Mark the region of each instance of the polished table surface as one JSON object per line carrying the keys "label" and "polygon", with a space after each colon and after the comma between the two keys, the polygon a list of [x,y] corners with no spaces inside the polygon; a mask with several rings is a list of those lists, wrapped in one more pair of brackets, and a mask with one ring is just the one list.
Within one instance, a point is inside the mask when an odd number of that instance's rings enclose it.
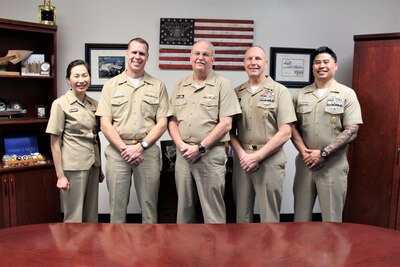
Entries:
{"label": "polished table surface", "polygon": [[378,227],[354,224],[311,222],[309,223],[270,223],[209,225],[203,224],[180,225],[172,224],[156,224],[152,225],[132,224],[89,224],[67,223],[41,224],[16,227],[0,230],[0,266],[178,266],[242,266],[246,267],[255,266],[400,266],[400,232]]}

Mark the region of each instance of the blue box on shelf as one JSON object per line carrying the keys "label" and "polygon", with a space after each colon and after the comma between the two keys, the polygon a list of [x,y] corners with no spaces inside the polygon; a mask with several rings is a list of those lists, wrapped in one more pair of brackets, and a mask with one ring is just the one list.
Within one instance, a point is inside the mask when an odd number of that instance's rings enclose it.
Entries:
{"label": "blue box on shelf", "polygon": [[38,147],[37,136],[33,135],[19,135],[17,136],[5,136],[4,138],[5,150],[5,154],[10,155],[15,155],[20,156],[27,155],[33,153],[38,153],[39,151]]}

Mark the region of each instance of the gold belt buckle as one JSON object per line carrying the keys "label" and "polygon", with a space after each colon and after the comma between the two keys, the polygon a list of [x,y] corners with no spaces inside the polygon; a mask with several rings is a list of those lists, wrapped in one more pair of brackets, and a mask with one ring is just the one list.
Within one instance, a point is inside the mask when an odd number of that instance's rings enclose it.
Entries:
{"label": "gold belt buckle", "polygon": [[197,145],[199,144],[194,142],[188,141],[186,141],[184,140],[185,143],[191,145]]}
{"label": "gold belt buckle", "polygon": [[251,150],[256,150],[257,149],[257,145],[251,144],[247,146],[249,147],[248,148]]}
{"label": "gold belt buckle", "polygon": [[134,139],[130,142],[134,145],[135,145],[139,143],[139,140],[135,139]]}

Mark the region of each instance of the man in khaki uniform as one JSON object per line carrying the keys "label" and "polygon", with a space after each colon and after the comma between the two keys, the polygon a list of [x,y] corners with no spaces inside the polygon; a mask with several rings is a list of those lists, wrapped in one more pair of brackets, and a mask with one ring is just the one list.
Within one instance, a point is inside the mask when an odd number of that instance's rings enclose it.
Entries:
{"label": "man in khaki uniform", "polygon": [[264,74],[268,62],[263,47],[255,46],[248,49],[245,55],[244,64],[249,80],[235,89],[242,110],[242,114],[235,116],[231,133],[231,145],[234,152],[233,159],[233,188],[237,214],[236,219],[238,224],[252,222],[255,198],[259,206],[261,222],[279,222],[286,160],[283,145],[291,138],[291,124],[296,121],[296,117],[288,89]]}
{"label": "man in khaki uniform", "polygon": [[329,47],[320,47],[312,54],[313,72],[316,82],[297,92],[294,96],[293,101],[298,119],[298,124],[292,127],[293,135],[292,140],[299,153],[296,159],[296,171],[293,190],[295,199],[294,207],[295,211],[295,221],[311,221],[313,207],[318,194],[323,221],[341,222],[343,209],[345,202],[347,186],[347,176],[349,169],[346,155],[348,144],[356,138],[359,127],[362,122],[360,105],[353,90],[335,81],[334,76],[338,68],[336,55]]}
{"label": "man in khaki uniform", "polygon": [[105,150],[105,154],[107,161],[107,184],[109,191],[109,197],[112,223],[122,223],[126,221],[127,206],[129,201],[132,172],[134,177],[134,182],[140,205],[142,209],[142,223],[157,223],[157,209],[160,169],[160,149],[155,143],[165,131],[167,127],[167,117],[171,115],[167,90],[162,82],[146,73],[144,69],[148,58],[148,43],[139,37],[130,41],[126,51],[127,69],[122,73],[106,82],[103,88],[96,115],[101,116],[101,129],[110,144]]}
{"label": "man in khaki uniform", "polygon": [[173,116],[169,121],[169,132],[177,147],[177,154],[175,172],[175,177],[178,195],[178,206],[177,223],[195,223],[195,211],[196,187],[202,209],[205,223],[226,223],[225,203],[223,198],[225,187],[226,162],[227,158],[224,142],[229,141],[229,133],[233,115],[240,113],[238,102],[228,80],[218,75],[212,70],[214,50],[212,43],[204,41],[198,41],[192,48],[190,60],[194,74],[178,82],[175,88],[171,99],[171,103],[174,110]]}

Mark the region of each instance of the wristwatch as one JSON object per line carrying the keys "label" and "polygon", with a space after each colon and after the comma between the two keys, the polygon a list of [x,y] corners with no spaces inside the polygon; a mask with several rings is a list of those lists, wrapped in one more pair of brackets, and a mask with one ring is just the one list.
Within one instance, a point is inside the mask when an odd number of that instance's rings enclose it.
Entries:
{"label": "wristwatch", "polygon": [[204,145],[200,143],[198,146],[199,152],[201,153],[205,153],[206,151],[206,149]]}
{"label": "wristwatch", "polygon": [[140,143],[143,149],[146,150],[149,146],[148,142],[144,140],[142,140],[141,143]]}
{"label": "wristwatch", "polygon": [[320,153],[321,157],[322,157],[326,160],[328,160],[329,154],[328,156],[328,152],[323,148],[324,149],[321,149]]}

